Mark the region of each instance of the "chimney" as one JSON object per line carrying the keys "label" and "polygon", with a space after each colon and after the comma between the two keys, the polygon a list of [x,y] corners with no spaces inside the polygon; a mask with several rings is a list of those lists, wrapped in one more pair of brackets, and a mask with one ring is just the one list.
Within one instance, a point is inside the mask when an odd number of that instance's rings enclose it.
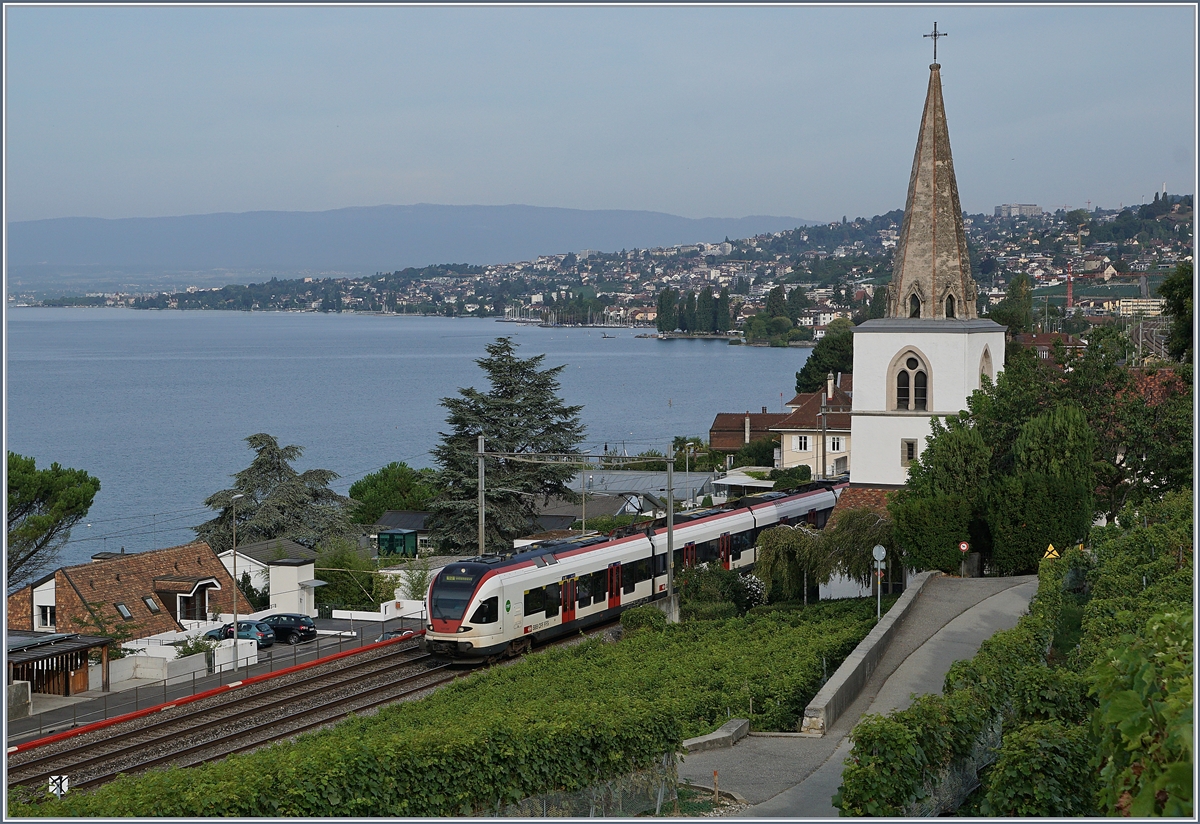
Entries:
{"label": "chimney", "polygon": [[766,414],[767,412],[768,411],[766,406],[762,406],[761,409],[763,414]]}
{"label": "chimney", "polygon": [[834,383],[834,376],[832,372],[827,373],[827,398],[832,399],[833,395]]}
{"label": "chimney", "polygon": [[747,410],[744,421],[744,443],[749,444],[751,439],[750,436],[751,429],[750,414]]}

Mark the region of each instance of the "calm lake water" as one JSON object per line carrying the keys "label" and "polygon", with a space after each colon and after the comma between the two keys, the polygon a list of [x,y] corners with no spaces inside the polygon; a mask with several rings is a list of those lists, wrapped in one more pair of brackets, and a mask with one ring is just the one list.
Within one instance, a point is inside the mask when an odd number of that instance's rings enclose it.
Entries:
{"label": "calm lake water", "polygon": [[194,536],[189,528],[211,517],[202,502],[248,464],[252,455],[242,439],[260,431],[305,448],[296,468],[327,467],[343,477],[332,486],[344,494],[353,481],[394,460],[418,467],[433,465],[429,453],[445,426],[445,410],[438,402],[465,386],[487,387],[476,361],[496,336],[513,336],[520,356],[546,355],[544,366],[567,365],[560,376],[563,401],[582,405],[587,432],[584,449],[664,450],[674,435],[706,436],[717,411],[780,411],[794,393],[795,376],[811,350],[730,346],[722,341],[636,339],[632,330],[608,330],[616,339],[604,339],[600,329],[546,329],[488,320],[295,313],[170,312],[99,309],[14,308],[7,315],[6,413],[7,447],[46,466],[53,462],[86,470],[102,483],[87,520],[75,529],[60,562],[80,563],[96,551],[140,551],[184,543]]}

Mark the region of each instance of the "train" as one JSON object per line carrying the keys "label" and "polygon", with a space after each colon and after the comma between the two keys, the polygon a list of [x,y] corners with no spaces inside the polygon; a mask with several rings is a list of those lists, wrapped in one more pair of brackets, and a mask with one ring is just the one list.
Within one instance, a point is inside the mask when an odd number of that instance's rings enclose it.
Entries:
{"label": "train", "polygon": [[[536,644],[612,620],[626,609],[667,597],[666,541],[665,517],[609,534],[542,541],[504,554],[485,555],[449,563],[434,576],[426,596],[427,623],[420,645],[439,659],[470,663],[490,662],[525,653]],[[806,523],[817,528],[823,527],[846,483],[814,482],[798,489],[746,496],[730,504],[677,514],[673,526],[674,570],[716,561],[728,569],[746,570],[755,563],[757,535],[764,529],[782,524]]]}

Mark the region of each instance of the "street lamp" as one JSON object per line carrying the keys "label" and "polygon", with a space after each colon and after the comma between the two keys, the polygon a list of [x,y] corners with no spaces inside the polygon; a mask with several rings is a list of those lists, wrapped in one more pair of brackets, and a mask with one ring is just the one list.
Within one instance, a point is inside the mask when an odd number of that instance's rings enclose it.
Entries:
{"label": "street lamp", "polygon": [[244,494],[236,494],[231,497],[232,516],[233,568],[233,637],[234,643],[233,647],[234,671],[238,671],[238,605],[237,601],[238,589],[236,562],[237,555],[236,546],[236,501],[244,497]]}

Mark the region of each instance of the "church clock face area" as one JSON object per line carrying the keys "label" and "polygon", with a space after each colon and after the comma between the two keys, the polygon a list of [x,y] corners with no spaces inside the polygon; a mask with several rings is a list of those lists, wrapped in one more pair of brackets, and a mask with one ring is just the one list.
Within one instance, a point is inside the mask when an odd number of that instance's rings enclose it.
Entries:
{"label": "church clock face area", "polygon": [[866,321],[854,328],[854,393],[851,426],[855,455],[851,484],[857,487],[897,487],[906,483],[909,465],[917,458],[930,432],[930,418],[957,415],[973,391],[980,388],[983,374],[993,381],[1002,368],[1006,329],[993,321],[976,317],[976,286],[971,272],[941,85],[940,64],[936,62],[937,39],[947,35],[935,26],[932,35],[935,51],[911,172],[903,222],[895,253],[885,318]]}

